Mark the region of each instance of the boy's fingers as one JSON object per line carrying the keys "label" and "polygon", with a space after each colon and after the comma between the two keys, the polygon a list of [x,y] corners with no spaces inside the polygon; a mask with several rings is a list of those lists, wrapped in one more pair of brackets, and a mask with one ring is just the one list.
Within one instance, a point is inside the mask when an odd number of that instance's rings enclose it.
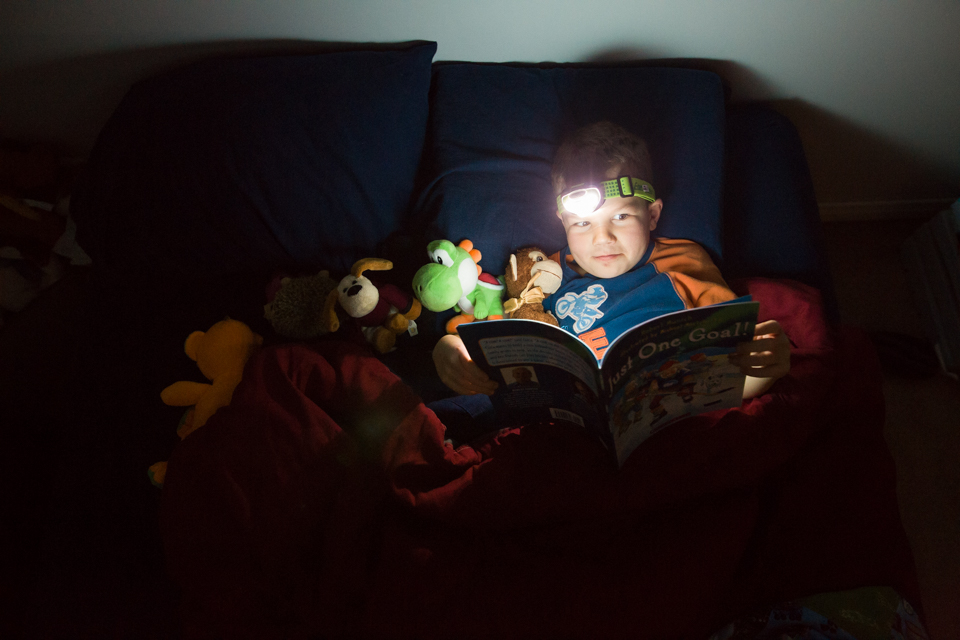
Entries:
{"label": "boy's fingers", "polygon": [[477,385],[472,383],[461,386],[459,390],[455,389],[462,395],[474,395],[478,394],[491,395],[495,392],[498,384],[492,381],[486,384]]}
{"label": "boy's fingers", "polygon": [[459,353],[446,353],[442,352],[434,352],[434,358],[438,375],[441,381],[449,388],[458,394],[465,395],[472,393],[472,386],[468,370],[464,365]]}
{"label": "boy's fingers", "polygon": [[778,362],[782,362],[789,361],[790,357],[790,350],[781,348],[775,346],[769,349],[757,349],[732,355],[731,359],[736,362],[739,362],[749,358],[771,358]]}
{"label": "boy's fingers", "polygon": [[767,352],[765,353],[757,353],[741,356],[735,362],[742,367],[758,367],[774,365],[780,363],[781,361],[775,354]]}
{"label": "boy's fingers", "polygon": [[737,345],[737,354],[741,356],[745,356],[752,353],[767,352],[773,352],[778,342],[779,338],[760,338],[746,342],[742,342]]}
{"label": "boy's fingers", "polygon": [[749,369],[743,373],[752,377],[760,377],[778,379],[789,373],[789,366],[781,363],[779,363],[774,365]]}
{"label": "boy's fingers", "polygon": [[790,360],[789,353],[785,354],[773,352],[761,352],[738,356],[731,357],[731,361],[735,364],[741,367],[757,367],[779,365],[785,365],[789,366]]}
{"label": "boy's fingers", "polygon": [[479,393],[483,393],[487,395],[492,394],[496,387],[496,383],[491,381],[486,384],[478,384],[461,377],[453,376],[441,375],[441,381],[452,390],[460,395],[473,395]]}
{"label": "boy's fingers", "polygon": [[742,364],[740,366],[741,373],[751,377],[779,378],[786,374],[789,370],[789,366],[783,363],[775,363],[775,364],[759,366],[753,366]]}
{"label": "boy's fingers", "polygon": [[763,377],[777,379],[789,373],[791,356],[789,340],[776,320],[770,320],[756,325],[754,340],[739,344],[736,353],[730,357],[731,362],[739,366],[742,373],[752,377]]}
{"label": "boy's fingers", "polygon": [[472,361],[468,359],[464,359],[459,362],[458,381],[458,386],[462,389],[461,393],[465,395],[479,393],[483,393],[489,395],[493,393],[497,387],[497,383],[493,381]]}
{"label": "boy's fingers", "polygon": [[433,352],[433,357],[440,380],[453,391],[461,395],[473,395],[479,393],[491,395],[499,385],[490,379],[469,357],[465,347],[458,338],[446,336],[438,343]]}
{"label": "boy's fingers", "polygon": [[736,358],[733,362],[739,366],[741,372],[747,375],[755,377],[766,377],[779,378],[789,372],[790,368],[790,362],[789,357],[783,357],[776,354],[754,354]]}
{"label": "boy's fingers", "polygon": [[790,356],[790,348],[789,339],[782,333],[772,337],[755,338],[751,341],[738,344],[735,358],[739,358],[754,354],[773,354],[783,360],[788,360]]}
{"label": "boy's fingers", "polygon": [[766,334],[782,334],[782,329],[777,320],[768,320],[755,325],[755,336],[762,336]]}
{"label": "boy's fingers", "polygon": [[466,380],[473,385],[482,385],[491,381],[489,378],[472,360],[466,360],[461,362],[461,370]]}
{"label": "boy's fingers", "polygon": [[462,373],[468,380],[474,384],[480,384],[489,381],[489,377],[471,360],[465,347],[461,345],[458,351],[459,358],[458,365]]}

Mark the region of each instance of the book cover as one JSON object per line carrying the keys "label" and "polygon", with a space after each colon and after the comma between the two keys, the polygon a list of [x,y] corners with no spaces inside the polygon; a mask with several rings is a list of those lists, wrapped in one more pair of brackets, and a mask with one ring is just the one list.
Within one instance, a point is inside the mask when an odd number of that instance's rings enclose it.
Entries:
{"label": "book cover", "polygon": [[744,298],[723,304],[684,310],[651,319],[624,333],[608,347],[599,363],[589,348],[572,333],[547,324],[528,320],[494,320],[460,325],[457,330],[474,362],[500,385],[492,400],[502,426],[519,426],[536,423],[564,423],[576,425],[596,435],[622,465],[631,452],[647,438],[686,416],[741,405],[745,376],[728,358],[741,342],[752,340],[759,305]]}

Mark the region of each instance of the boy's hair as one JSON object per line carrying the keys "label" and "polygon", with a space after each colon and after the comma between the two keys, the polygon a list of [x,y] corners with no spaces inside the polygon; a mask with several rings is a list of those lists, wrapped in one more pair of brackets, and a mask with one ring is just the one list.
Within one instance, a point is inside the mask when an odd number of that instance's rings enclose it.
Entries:
{"label": "boy's hair", "polygon": [[551,177],[555,194],[559,195],[569,188],[579,184],[605,181],[611,169],[615,169],[617,176],[627,175],[653,183],[650,155],[645,141],[621,126],[608,121],[602,121],[585,126],[575,132],[560,145],[555,155],[551,173]]}

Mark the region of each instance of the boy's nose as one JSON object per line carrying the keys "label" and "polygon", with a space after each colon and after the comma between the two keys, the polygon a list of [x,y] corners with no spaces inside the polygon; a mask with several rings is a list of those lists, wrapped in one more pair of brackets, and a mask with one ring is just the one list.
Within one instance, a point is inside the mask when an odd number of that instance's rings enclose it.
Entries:
{"label": "boy's nose", "polygon": [[594,238],[594,242],[597,244],[608,243],[614,241],[615,237],[607,225],[598,225],[595,227],[596,231]]}

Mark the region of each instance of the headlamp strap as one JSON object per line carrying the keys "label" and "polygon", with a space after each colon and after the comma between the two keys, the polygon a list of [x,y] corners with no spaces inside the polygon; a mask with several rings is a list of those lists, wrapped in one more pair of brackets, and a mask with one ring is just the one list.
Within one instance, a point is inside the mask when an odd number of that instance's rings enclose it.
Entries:
{"label": "headlamp strap", "polygon": [[640,179],[628,176],[620,176],[619,178],[605,182],[601,185],[604,189],[604,198],[615,197],[628,197],[635,196],[653,202],[655,199],[655,195],[652,185]]}
{"label": "headlamp strap", "polygon": [[628,176],[620,176],[619,178],[602,182],[599,186],[602,190],[604,199],[616,197],[628,197],[635,196],[651,202],[655,201],[655,193],[653,187],[647,182],[640,179]]}

